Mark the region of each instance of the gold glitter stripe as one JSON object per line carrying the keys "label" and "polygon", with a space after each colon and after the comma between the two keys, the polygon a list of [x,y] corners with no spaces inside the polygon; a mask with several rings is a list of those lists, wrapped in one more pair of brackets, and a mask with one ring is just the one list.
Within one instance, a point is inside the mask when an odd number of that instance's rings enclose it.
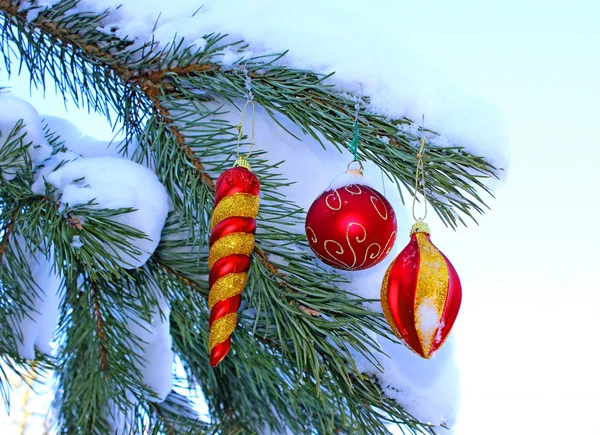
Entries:
{"label": "gold glitter stripe", "polygon": [[399,331],[396,326],[390,311],[388,298],[389,282],[389,277],[392,269],[395,263],[396,259],[394,259],[388,268],[385,274],[383,279],[380,298],[384,315],[387,321],[390,326],[392,331],[398,338],[403,339]]}
{"label": "gold glitter stripe", "polygon": [[[381,217],[384,221],[388,219],[389,215],[388,210],[386,206],[373,189],[371,189],[367,187],[364,187],[373,194],[370,197],[370,201],[377,214]],[[377,203],[381,206],[383,210],[379,209]]]}
{"label": "gold glitter stripe", "polygon": [[231,335],[235,329],[237,322],[237,313],[230,313],[220,318],[215,320],[213,324],[211,325],[209,335],[209,350],[211,351],[217,344],[221,343],[231,336]]}
{"label": "gold glitter stripe", "polygon": [[438,322],[442,316],[447,296],[449,277],[448,267],[444,258],[440,252],[427,238],[427,234],[418,232],[416,237],[419,248],[420,262],[416,289],[415,314],[415,322],[417,333],[426,359],[430,356],[431,349],[431,345],[439,327],[435,328],[431,331],[422,331],[418,316],[419,308],[426,299],[430,299],[429,304],[432,302],[438,316]]}
{"label": "gold glitter stripe", "polygon": [[217,261],[227,256],[235,254],[250,255],[254,249],[255,243],[253,234],[238,232],[231,233],[217,240],[212,246],[209,251],[208,266],[210,270]]}
{"label": "gold glitter stripe", "polygon": [[227,218],[235,216],[240,217],[250,217],[254,218],[258,215],[260,197],[259,196],[246,193],[238,193],[224,197],[217,205],[213,213],[211,221],[211,231],[218,224]]}
{"label": "gold glitter stripe", "polygon": [[220,301],[228,299],[241,293],[245,287],[247,282],[246,273],[229,273],[219,278],[213,285],[210,290],[208,301],[208,306],[211,311],[213,306]]}
{"label": "gold glitter stripe", "polygon": [[[342,203],[341,198],[339,193],[336,188],[336,190],[326,196],[325,201],[326,206],[331,210],[337,211],[341,209],[342,205]],[[332,201],[337,202],[338,206],[334,206],[330,201]]]}

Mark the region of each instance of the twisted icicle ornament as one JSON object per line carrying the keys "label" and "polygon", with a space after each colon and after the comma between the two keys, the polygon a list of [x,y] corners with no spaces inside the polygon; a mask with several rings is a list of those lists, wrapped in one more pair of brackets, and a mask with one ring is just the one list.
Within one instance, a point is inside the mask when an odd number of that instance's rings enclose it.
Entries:
{"label": "twisted icicle ornament", "polygon": [[259,205],[260,184],[258,178],[251,172],[246,160],[242,158],[235,162],[237,166],[224,172],[216,181],[215,207],[211,222],[211,232],[208,264],[210,272],[209,277],[210,290],[208,304],[211,311],[209,322],[210,331],[209,336],[210,364],[214,367],[227,355],[231,346],[230,338],[237,324],[237,313],[241,300],[241,293],[246,286],[247,274],[250,264],[250,256],[254,249],[254,235]]}

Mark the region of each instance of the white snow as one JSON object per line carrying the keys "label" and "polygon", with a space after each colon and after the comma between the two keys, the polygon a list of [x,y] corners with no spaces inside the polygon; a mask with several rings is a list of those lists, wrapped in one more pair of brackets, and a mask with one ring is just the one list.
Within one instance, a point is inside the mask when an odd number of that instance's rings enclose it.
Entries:
{"label": "white snow", "polygon": [[56,188],[62,204],[72,206],[84,204],[93,201],[91,208],[132,208],[136,211],[112,217],[113,221],[128,225],[141,231],[147,235],[147,239],[137,239],[132,242],[140,252],[135,256],[112,247],[111,250],[120,258],[119,263],[127,268],[140,267],[147,261],[158,245],[169,207],[167,192],[153,172],[143,166],[123,158],[109,157],[89,157],[69,161],[43,178],[39,177],[33,185],[34,193],[45,194],[44,180]]}
{"label": "white snow", "polygon": [[445,424],[451,428],[455,421],[460,405],[460,372],[455,360],[455,348],[454,337],[451,335],[443,346],[429,359],[425,360],[405,346],[396,344],[385,338],[379,336],[375,337],[381,348],[381,352],[388,355],[379,354],[378,359],[383,367],[383,374],[362,356],[356,359],[357,365],[362,372],[376,376],[379,380],[386,395],[394,399],[404,407],[409,413],[422,421],[435,425]]}
{"label": "white snow", "polygon": [[[19,121],[23,120],[23,128],[19,134],[24,134],[23,141],[24,145],[30,144],[28,151],[34,166],[38,164],[50,156],[52,149],[45,139],[42,128],[39,115],[35,109],[28,103],[7,93],[0,93],[0,150],[4,147],[9,135]],[[3,172],[2,175],[7,181],[14,179],[17,174],[12,168]],[[6,163],[16,164],[19,162],[3,162]]]}
{"label": "white snow", "polygon": [[[85,134],[75,125],[63,118],[52,116],[44,115],[41,123],[48,126],[49,130],[57,134],[69,150],[81,157],[122,157],[120,150],[122,144],[119,140],[109,141],[99,140],[91,136]],[[128,145],[127,154],[131,156],[137,144],[133,143]]]}
{"label": "white snow", "polygon": [[22,287],[30,300],[29,307],[22,313],[10,317],[9,321],[15,331],[20,331],[21,337],[15,335],[19,355],[25,359],[35,359],[35,349],[46,355],[52,355],[52,349],[50,344],[55,334],[59,312],[61,285],[61,278],[53,271],[52,256],[52,251],[48,260],[42,252],[32,253],[25,248],[25,243],[22,237],[18,236],[10,240],[14,248],[19,245],[28,264],[35,284],[35,288]]}
{"label": "white snow", "polygon": [[245,0],[216,1],[178,0],[167,5],[161,0],[81,0],[78,10],[101,12],[111,7],[114,11],[103,22],[102,31],[111,32],[115,27],[117,36],[133,38],[138,46],[154,38],[163,46],[182,38],[189,44],[203,45],[202,35],[214,32],[230,35],[226,41],[245,40],[251,46],[241,55],[231,49],[222,54],[221,62],[231,65],[242,56],[290,51],[279,63],[324,73],[336,72],[329,82],[336,85],[339,91],[370,97],[368,110],[394,118],[406,117],[418,121],[425,115],[425,126],[442,134],[451,143],[462,145],[475,154],[483,155],[500,168],[507,166],[507,135],[505,122],[495,107],[459,89],[415,54],[398,20],[411,16],[411,3],[388,0],[374,3],[365,1],[330,1],[306,0],[299,2],[288,0],[256,0],[249,4]]}
{"label": "white snow", "polygon": [[440,325],[439,317],[432,298],[424,298],[421,302],[416,311],[416,324],[422,333],[426,342],[424,347],[429,347],[431,344]]}
{"label": "white snow", "polygon": [[126,323],[129,331],[139,338],[139,347],[131,345],[132,352],[136,354],[142,363],[139,368],[144,382],[159,397],[151,401],[162,402],[172,389],[172,367],[174,355],[171,348],[172,344],[169,322],[170,308],[164,296],[159,291],[154,291],[158,303],[152,310],[152,318],[150,324],[128,312]]}
{"label": "white snow", "polygon": [[82,247],[83,246],[83,242],[81,241],[81,237],[78,235],[74,235],[76,236],[73,236],[71,244],[72,247],[78,249]]}
{"label": "white snow", "polygon": [[[42,121],[34,108],[18,98],[1,97],[0,108],[7,111],[0,118],[3,136],[7,127],[9,132],[19,119],[25,119],[25,141],[44,146],[29,149],[34,164],[43,163],[36,173],[36,179],[32,187],[34,193],[45,194],[45,182],[56,186],[62,207],[93,203],[92,208],[134,208],[133,212],[117,216],[112,220],[128,225],[141,231],[147,235],[147,239],[137,239],[134,244],[141,254],[133,256],[114,250],[121,259],[120,263],[126,267],[141,267],[156,249],[169,208],[169,199],[166,190],[152,171],[143,166],[119,156],[118,149],[120,143],[95,140],[64,119],[48,116]],[[20,355],[31,359],[35,358],[34,345],[40,352],[51,354],[50,342],[54,335],[59,309],[59,292],[60,278],[52,273],[52,263],[40,254],[26,254],[37,289],[38,296],[30,295],[33,301],[31,309],[22,315],[11,318],[11,324],[22,332],[23,338],[18,348]],[[129,318],[126,325],[140,340],[140,348],[131,347],[142,363],[140,369],[144,381],[157,396],[157,401],[164,400],[172,388],[172,341],[169,329],[169,319],[170,308],[165,298],[157,292],[157,306],[153,308],[151,324],[146,324],[138,318]],[[52,149],[45,139],[42,128],[44,124],[59,135],[67,150],[50,157]],[[83,243],[79,234],[72,237],[71,246],[76,249],[83,248]],[[116,411],[113,423],[119,426],[123,416]],[[79,222],[85,226],[86,222],[82,217]]]}
{"label": "white snow", "polygon": [[[111,219],[142,231],[148,238],[135,240],[134,247],[141,252],[136,255],[129,255],[117,249],[112,249],[120,259],[120,264],[126,267],[141,267],[157,247],[169,208],[169,199],[166,190],[152,171],[143,166],[123,158],[118,155],[119,142],[98,141],[89,136],[83,135],[79,129],[64,119],[48,116],[42,121],[36,110],[28,103],[18,98],[2,95],[0,99],[0,127],[2,134],[0,146],[18,121],[24,119],[24,143],[31,143],[28,150],[35,166],[40,166],[35,175],[36,179],[32,187],[33,192],[42,195],[46,193],[46,182],[55,186],[61,196],[60,200],[63,205],[75,206],[93,201],[95,208],[132,208],[136,211],[117,216]],[[60,152],[51,157],[52,148],[47,142],[42,128],[45,124],[59,135],[67,148],[67,152]],[[13,179],[17,174],[6,170],[3,176],[8,180]],[[80,248],[82,242],[74,240],[73,247]]]}
{"label": "white snow", "polygon": [[[306,135],[282,116],[277,117],[283,126],[299,137],[302,142],[296,140],[274,123],[264,109],[257,107],[255,124],[257,148],[267,151],[270,162],[284,161],[280,168],[281,172],[295,184],[280,191],[288,198],[307,210],[315,199],[325,190],[357,181],[373,187],[387,198],[395,210],[398,227],[397,241],[387,258],[379,264],[366,270],[350,272],[336,271],[352,282],[343,287],[349,291],[365,298],[378,301],[367,305],[372,310],[381,312],[380,295],[382,279],[389,264],[408,243],[411,225],[410,210],[403,206],[396,186],[384,176],[379,168],[371,162],[364,162],[364,177],[358,177],[345,173],[348,163],[354,159],[351,152],[341,154],[332,147],[325,150],[314,138]],[[381,348],[378,358],[383,367],[383,372],[379,371],[357,354],[359,368],[378,377],[386,392],[411,413],[424,421],[437,425],[444,423],[452,425],[457,414],[460,400],[460,378],[454,357],[454,343],[451,335],[433,357],[427,360],[420,357],[403,345],[393,343],[382,337],[375,337]],[[224,105],[230,112],[226,118],[235,126],[242,116],[232,105]],[[250,120],[246,119],[243,131],[250,131]],[[296,230],[304,232],[304,225],[299,225]],[[261,228],[259,223],[256,237],[260,237]]]}
{"label": "white snow", "polygon": [[[506,167],[506,128],[503,118],[494,107],[460,90],[414,54],[399,22],[403,19],[425,19],[411,16],[410,2],[323,1],[256,0],[250,4],[241,0],[224,2],[205,0],[202,7],[194,0],[183,0],[166,4],[161,0],[81,0],[79,10],[100,12],[112,7],[113,11],[103,22],[102,30],[135,39],[138,46],[154,37],[163,46],[184,36],[188,44],[204,45],[203,35],[214,32],[229,33],[228,41],[243,39],[251,45],[242,55],[230,49],[219,58],[227,68],[241,57],[290,50],[279,63],[324,73],[337,72],[329,81],[340,91],[360,94],[370,98],[370,105],[365,109],[394,118],[406,117],[418,121],[425,115],[425,127],[439,132],[443,136],[429,139],[439,145],[461,144],[470,152],[487,157],[495,166]],[[383,373],[363,361],[359,366],[380,379],[385,391],[418,418],[437,425],[453,423],[459,404],[459,374],[454,358],[454,346],[452,336],[433,358],[426,361],[404,347],[377,336],[382,353],[379,357]],[[283,173],[298,184],[283,190],[287,197],[306,209],[336,175],[344,172],[352,157],[349,152],[341,154],[331,146],[325,151],[313,138],[304,135],[283,116],[277,115],[279,121],[303,140],[298,142],[282,130],[258,107],[256,126],[256,147],[267,151],[270,162],[285,160],[281,167]],[[396,188],[375,165],[366,162],[364,179],[387,197],[395,210],[398,223],[398,240],[385,262],[364,271],[342,273],[352,280],[346,289],[367,298],[378,299],[383,275],[389,263],[407,243],[410,226],[407,209],[403,208]],[[70,170],[48,175],[67,192],[67,197],[79,202],[92,197],[78,191],[82,189],[71,182],[83,173],[84,161],[92,156],[66,164]],[[93,181],[85,181],[102,195],[114,180],[128,177],[106,164],[106,171],[116,171],[103,177],[92,171]],[[131,198],[125,193],[105,199],[118,203],[131,203]],[[228,106],[232,113],[228,116],[232,124],[238,124],[241,115]],[[370,309],[381,311],[380,303],[372,303]],[[411,126],[411,133],[417,134],[416,126]],[[243,131],[249,131],[249,121]],[[424,321],[430,318],[422,312]]]}
{"label": "white snow", "polygon": [[[149,401],[159,403],[164,401],[173,388],[173,368],[174,354],[172,350],[172,340],[169,323],[170,308],[167,299],[153,286],[146,291],[152,291],[157,300],[157,304],[152,308],[151,321],[147,322],[131,310],[125,310],[119,320],[125,322],[127,328],[137,339],[135,343],[130,342],[126,344],[135,357],[131,360],[137,362],[142,378],[142,382],[148,386],[151,391],[155,393],[156,397],[145,397]],[[107,420],[114,434],[127,434],[131,429],[135,414],[133,408],[124,413],[111,398],[108,407],[109,414]],[[124,391],[127,402],[136,403],[136,398],[129,389]]]}
{"label": "white snow", "polygon": [[355,184],[364,185],[369,187],[373,187],[366,178],[359,173],[354,170],[358,168],[354,163],[351,168],[335,177],[326,188],[325,190],[336,190],[343,187]]}

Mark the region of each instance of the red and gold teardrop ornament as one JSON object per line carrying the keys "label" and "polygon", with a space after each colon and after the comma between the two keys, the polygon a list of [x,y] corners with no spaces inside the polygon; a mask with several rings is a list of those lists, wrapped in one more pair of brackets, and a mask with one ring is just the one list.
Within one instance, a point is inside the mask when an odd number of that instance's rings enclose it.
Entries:
{"label": "red and gold teardrop ornament", "polygon": [[209,271],[209,294],[208,305],[210,310],[209,331],[210,364],[214,367],[227,355],[231,346],[231,336],[237,324],[237,313],[241,300],[241,294],[247,283],[247,272],[250,266],[250,258],[255,246],[254,236],[259,205],[260,184],[258,179],[247,166],[237,166],[225,171],[216,181],[215,208],[212,216],[208,263]]}
{"label": "red and gold teardrop ornament", "polygon": [[388,268],[384,277],[381,293],[381,301],[384,314],[395,335],[403,339],[412,350],[424,358],[428,358],[440,348],[449,334],[458,314],[461,302],[462,292],[460,280],[456,271],[445,255],[431,242],[429,226],[420,220],[413,225],[409,243]]}

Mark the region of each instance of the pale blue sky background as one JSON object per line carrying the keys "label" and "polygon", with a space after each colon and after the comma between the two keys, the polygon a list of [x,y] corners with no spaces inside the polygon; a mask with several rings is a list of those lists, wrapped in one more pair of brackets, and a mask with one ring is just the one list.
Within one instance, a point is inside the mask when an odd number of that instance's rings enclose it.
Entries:
{"label": "pale blue sky background", "polygon": [[[452,232],[437,225],[433,239],[448,256],[462,275],[464,298],[455,330],[458,342],[457,355],[462,372],[463,402],[456,433],[460,435],[531,434],[600,434],[600,350],[600,286],[598,282],[600,234],[600,186],[598,166],[600,162],[600,8],[594,1],[553,2],[508,0],[504,1],[423,2],[421,14],[402,17],[398,21],[413,38],[414,50],[465,90],[492,103],[503,113],[509,127],[511,160],[507,180],[497,192],[497,199],[488,201],[492,210],[475,225]],[[107,137],[110,133],[102,118],[92,117],[80,122],[80,127],[96,137]],[[35,101],[39,112],[66,116],[57,100]],[[23,95],[27,94],[28,80],[10,82]],[[67,117],[76,122],[71,112]]]}
{"label": "pale blue sky background", "polygon": [[456,433],[460,434],[600,434],[600,362],[598,346],[600,342],[600,285],[598,281],[600,234],[600,184],[598,166],[600,159],[600,8],[597,2],[507,1],[435,2],[423,6],[422,21],[409,23],[417,51],[461,87],[499,107],[509,126],[511,158],[507,181],[490,204],[493,210],[480,220],[480,227],[472,226],[454,233],[437,231],[435,235],[436,245],[442,246],[462,275],[464,300],[455,329],[458,341],[457,355],[462,372],[463,402]]}

